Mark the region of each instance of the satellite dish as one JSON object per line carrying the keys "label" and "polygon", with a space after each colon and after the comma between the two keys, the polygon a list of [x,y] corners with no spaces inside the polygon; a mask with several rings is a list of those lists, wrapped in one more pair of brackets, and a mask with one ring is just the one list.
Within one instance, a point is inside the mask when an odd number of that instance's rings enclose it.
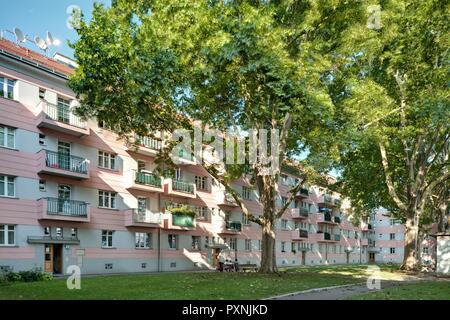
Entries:
{"label": "satellite dish", "polygon": [[47,30],[46,37],[46,42],[48,46],[50,46],[54,44],[54,40],[52,34],[48,31]]}
{"label": "satellite dish", "polygon": [[43,50],[47,50],[48,47],[45,41],[41,38],[37,36],[35,38],[35,42],[38,47]]}
{"label": "satellite dish", "polygon": [[14,28],[14,33],[16,37],[16,41],[19,42],[26,42],[26,38],[23,33],[22,30],[17,27]]}

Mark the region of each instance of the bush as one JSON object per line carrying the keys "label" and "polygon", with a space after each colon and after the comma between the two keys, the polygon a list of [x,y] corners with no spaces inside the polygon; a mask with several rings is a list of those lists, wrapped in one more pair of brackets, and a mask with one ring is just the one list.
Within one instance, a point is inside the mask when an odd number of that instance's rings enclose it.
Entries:
{"label": "bush", "polygon": [[34,269],[26,271],[15,272],[11,271],[6,272],[0,275],[0,283],[9,283],[21,281],[25,282],[46,281],[53,280],[53,275],[49,273],[45,273],[41,271],[37,268]]}

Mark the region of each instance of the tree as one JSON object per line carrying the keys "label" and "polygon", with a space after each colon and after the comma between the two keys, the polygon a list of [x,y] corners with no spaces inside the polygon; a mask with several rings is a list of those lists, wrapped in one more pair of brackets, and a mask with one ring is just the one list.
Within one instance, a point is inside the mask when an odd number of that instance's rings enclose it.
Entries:
{"label": "tree", "polygon": [[387,208],[397,217],[402,219],[406,224],[404,258],[402,268],[409,270],[418,268],[418,232],[425,210],[437,210],[435,201],[443,196],[439,194],[448,183],[450,176],[449,168],[450,110],[448,100],[448,55],[449,51],[448,26],[449,4],[441,1],[402,1],[383,1],[381,8],[381,29],[351,32],[335,61],[340,72],[334,72],[330,87],[335,103],[343,112],[336,117],[336,126],[341,143],[340,166],[342,170],[341,185],[345,193],[351,197],[353,205],[359,208],[360,212],[372,210],[380,206]]}
{"label": "tree", "polygon": [[[317,166],[322,167],[328,163],[320,156],[328,153],[333,113],[334,109],[323,78],[330,66],[330,57],[344,31],[353,23],[363,23],[365,12],[359,1],[334,2],[331,6],[328,1],[187,1],[139,1],[135,2],[115,0],[110,8],[98,4],[94,6],[93,17],[89,23],[83,21],[78,31],[80,38],[73,46],[79,66],[69,85],[79,96],[81,107],[77,110],[82,116],[100,118],[123,138],[132,133],[151,135],[154,130],[172,131],[177,128],[189,128],[194,121],[201,121],[204,126],[222,130],[237,128],[246,132],[252,129],[278,129],[280,133],[279,163],[284,165],[291,156],[308,149]],[[222,167],[203,161],[203,167],[229,191],[249,220],[259,224],[262,230],[262,251],[261,272],[276,272],[274,221],[280,217],[294,198],[300,187],[314,176],[308,167],[302,167],[300,183],[291,190],[291,197],[281,209],[277,208],[279,170],[270,175],[261,175],[267,164],[260,162]],[[231,181],[247,173],[259,193],[263,215],[248,211],[238,192],[231,187]]]}

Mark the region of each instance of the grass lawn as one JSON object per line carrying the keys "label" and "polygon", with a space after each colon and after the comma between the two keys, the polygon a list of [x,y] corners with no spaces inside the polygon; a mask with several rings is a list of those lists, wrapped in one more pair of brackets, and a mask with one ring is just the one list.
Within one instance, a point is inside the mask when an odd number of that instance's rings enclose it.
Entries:
{"label": "grass lawn", "polygon": [[[314,288],[363,282],[367,278],[366,266],[331,266],[327,267],[314,267],[290,269],[283,270],[279,275],[264,275],[256,273],[183,272],[127,275],[118,275],[87,277],[81,278],[81,290],[67,290],[65,279],[57,279],[49,281],[27,283],[19,282],[0,286],[0,300],[11,299],[165,299],[255,299]],[[400,276],[392,266],[383,266],[381,274],[384,278],[393,279]]]}
{"label": "grass lawn", "polygon": [[352,300],[450,300],[450,281],[432,281],[413,284],[408,284],[397,287],[388,288],[383,290],[351,297]]}

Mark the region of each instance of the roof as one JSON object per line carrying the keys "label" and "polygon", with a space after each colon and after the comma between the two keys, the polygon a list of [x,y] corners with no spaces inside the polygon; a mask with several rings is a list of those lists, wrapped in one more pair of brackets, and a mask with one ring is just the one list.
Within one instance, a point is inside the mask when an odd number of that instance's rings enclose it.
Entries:
{"label": "roof", "polygon": [[6,39],[0,39],[0,53],[6,53],[12,55],[17,59],[17,58],[25,62],[30,63],[38,67],[43,68],[56,73],[67,77],[74,73],[73,69],[51,58],[45,56],[37,52],[27,48],[20,46],[13,42]]}

